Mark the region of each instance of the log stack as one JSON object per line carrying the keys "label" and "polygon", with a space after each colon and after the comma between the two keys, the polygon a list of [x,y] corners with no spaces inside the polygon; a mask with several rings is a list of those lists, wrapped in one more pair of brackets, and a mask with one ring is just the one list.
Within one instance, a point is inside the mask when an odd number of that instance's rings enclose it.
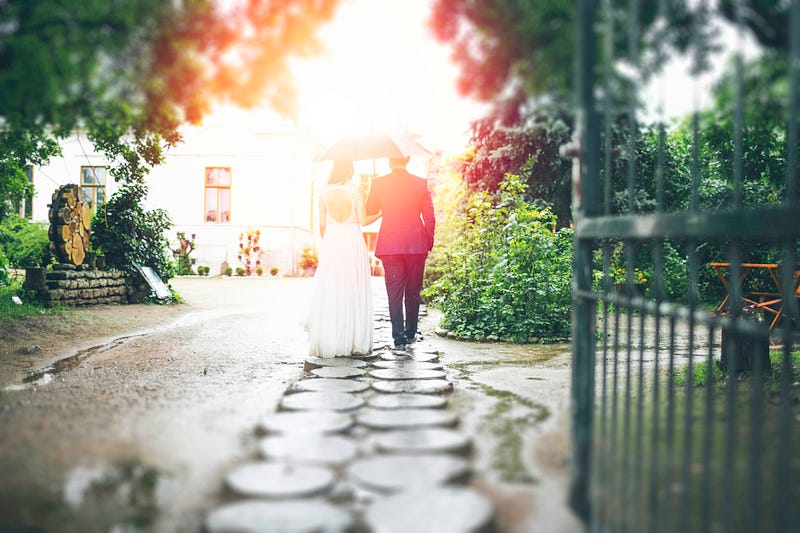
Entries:
{"label": "log stack", "polygon": [[50,226],[48,235],[51,242],[50,249],[59,262],[79,266],[83,264],[89,244],[91,217],[91,211],[88,204],[81,201],[78,185],[74,184],[69,184],[60,187],[52,194],[49,215]]}

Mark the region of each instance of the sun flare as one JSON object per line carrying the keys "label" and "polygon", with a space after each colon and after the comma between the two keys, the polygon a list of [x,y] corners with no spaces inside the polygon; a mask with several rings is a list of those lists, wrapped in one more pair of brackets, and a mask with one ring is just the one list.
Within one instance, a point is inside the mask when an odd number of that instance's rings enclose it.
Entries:
{"label": "sun flare", "polygon": [[456,68],[450,60],[450,48],[434,41],[426,26],[431,7],[431,0],[393,0],[377,2],[365,0],[354,0],[340,5],[334,21],[320,29],[320,37],[324,50],[319,57],[294,61],[292,66],[298,98],[299,124],[317,134],[323,143],[328,144],[346,135],[375,132],[398,133],[408,132],[421,136],[421,141],[432,149],[453,152],[460,151],[467,141],[470,122],[483,114],[484,106],[465,99],[456,93]]}

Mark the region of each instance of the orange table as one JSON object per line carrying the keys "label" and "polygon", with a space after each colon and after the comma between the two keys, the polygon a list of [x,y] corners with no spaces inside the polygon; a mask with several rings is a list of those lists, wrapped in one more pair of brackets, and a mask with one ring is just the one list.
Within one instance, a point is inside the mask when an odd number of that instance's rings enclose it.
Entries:
{"label": "orange table", "polygon": [[[756,269],[763,269],[767,270],[777,289],[776,293],[759,293],[755,292],[745,293],[741,300],[751,305],[755,309],[759,309],[775,315],[769,326],[771,330],[783,315],[784,305],[782,297],[782,286],[779,271],[780,265],[773,263],[741,263],[740,287],[744,287],[744,282],[750,272]],[[714,262],[710,264],[714,269],[728,293],[716,310],[716,314],[725,314],[724,310],[729,301],[731,293],[730,282],[724,274],[723,269],[730,269],[730,263]],[[800,297],[800,262],[795,267],[793,282],[792,293]],[[753,298],[758,297],[758,302]]]}

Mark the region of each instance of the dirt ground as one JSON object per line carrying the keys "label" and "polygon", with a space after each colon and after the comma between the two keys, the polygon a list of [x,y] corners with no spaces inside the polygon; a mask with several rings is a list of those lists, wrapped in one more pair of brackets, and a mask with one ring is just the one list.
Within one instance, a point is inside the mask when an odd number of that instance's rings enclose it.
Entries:
{"label": "dirt ground", "polygon": [[[172,283],[186,301],[178,305],[109,306],[62,312],[0,325],[0,530],[26,527],[49,531],[198,531],[206,512],[223,498],[221,477],[233,465],[252,456],[256,444],[252,429],[258,417],[273,410],[285,388],[301,376],[306,347],[301,321],[310,286],[309,279],[224,279],[180,278]],[[493,498],[501,531],[581,531],[565,505],[568,460],[567,411],[569,392],[569,347],[465,343],[435,336],[437,313],[431,312],[420,325],[426,341],[438,348],[456,392],[450,395],[450,406],[460,414],[462,427],[474,436],[474,485]],[[382,280],[375,279],[374,295],[383,298]]]}

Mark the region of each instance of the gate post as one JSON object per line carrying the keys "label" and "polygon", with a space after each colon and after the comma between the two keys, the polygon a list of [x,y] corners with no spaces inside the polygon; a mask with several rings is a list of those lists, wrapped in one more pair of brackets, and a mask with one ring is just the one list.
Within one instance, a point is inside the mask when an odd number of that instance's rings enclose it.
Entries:
{"label": "gate post", "polygon": [[596,0],[578,0],[576,72],[576,94],[578,106],[575,135],[578,161],[573,166],[573,213],[575,221],[575,236],[573,282],[573,347],[571,405],[572,427],[572,454],[569,502],[572,509],[583,522],[588,525],[592,514],[590,494],[592,462],[594,386],[595,317],[596,302],[588,296],[592,289],[592,270],[593,240],[581,238],[581,224],[585,217],[597,214],[599,197],[599,123],[594,107],[593,97],[595,54],[594,22],[596,10]]}

